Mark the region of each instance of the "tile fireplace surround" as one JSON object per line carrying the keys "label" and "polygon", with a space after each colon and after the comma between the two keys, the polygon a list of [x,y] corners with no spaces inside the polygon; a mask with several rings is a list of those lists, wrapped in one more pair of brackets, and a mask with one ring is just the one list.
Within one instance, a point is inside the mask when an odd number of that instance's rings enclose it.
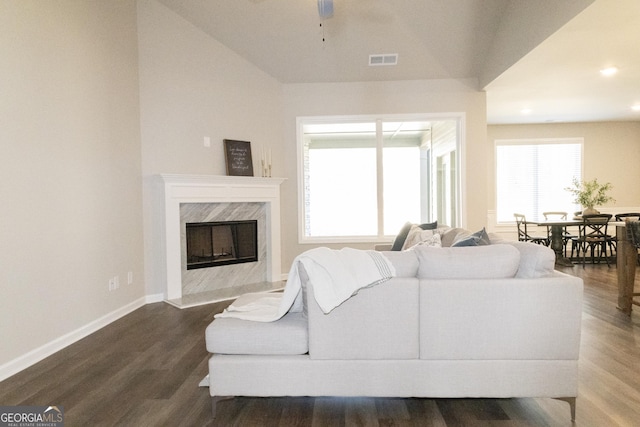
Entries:
{"label": "tile fireplace surround", "polygon": [[[280,184],[285,180],[281,178],[239,177],[229,176],[159,174],[164,204],[164,218],[163,237],[166,268],[166,280],[165,301],[180,308],[188,307],[234,297],[246,292],[276,289],[282,286],[281,277],[280,214]],[[191,290],[185,290],[183,252],[184,235],[183,224],[185,220],[181,216],[181,210],[184,216],[185,207],[206,207],[206,204],[244,204],[263,204],[265,230],[262,234],[266,237],[266,257],[262,261],[266,280],[260,283],[243,283],[241,278],[235,277],[232,283],[224,279],[213,279],[224,282],[215,284],[217,291],[205,291],[196,294]],[[241,276],[241,273],[230,272],[236,276]]]}

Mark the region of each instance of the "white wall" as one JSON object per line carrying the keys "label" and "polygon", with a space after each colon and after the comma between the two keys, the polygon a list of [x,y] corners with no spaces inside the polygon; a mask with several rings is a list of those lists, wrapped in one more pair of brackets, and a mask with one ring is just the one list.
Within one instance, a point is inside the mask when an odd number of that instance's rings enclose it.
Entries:
{"label": "white wall", "polygon": [[[465,225],[472,230],[485,225],[487,208],[487,193],[488,165],[492,152],[486,150],[486,108],[485,93],[475,90],[475,81],[433,80],[429,81],[408,81],[356,83],[300,84],[285,85],[284,92],[285,146],[282,154],[287,180],[283,185],[283,225],[282,229],[283,249],[283,271],[287,271],[295,256],[313,246],[298,244],[297,228],[298,214],[297,191],[296,118],[300,116],[392,114],[427,113],[452,113],[463,112],[466,116],[465,138],[467,163],[463,175],[465,193],[463,197]],[[371,249],[371,244],[361,245],[349,244],[349,246]],[[333,246],[339,248],[348,244]]]}
{"label": "white wall", "polygon": [[[144,301],[142,220],[136,18],[135,1],[19,1],[1,0],[0,5],[0,185],[0,337],[0,377],[53,351],[72,335],[82,334],[88,326],[119,310]],[[120,290],[108,291],[108,279],[117,275],[120,280]],[[127,272],[133,272],[134,284],[127,284]]]}
{"label": "white wall", "polygon": [[[261,147],[270,147],[273,154],[273,176],[280,176],[284,168],[281,161],[283,148],[282,105],[282,87],[277,81],[162,5],[152,0],[140,0],[138,4],[138,29],[139,45],[142,163],[144,203],[145,262],[148,294],[159,295],[165,290],[161,232],[163,207],[158,204],[158,195],[154,193],[154,176],[164,173],[226,175],[222,139],[234,139],[252,141],[255,175],[260,173],[259,161]],[[211,139],[211,147],[205,148],[203,142],[205,136]]]}

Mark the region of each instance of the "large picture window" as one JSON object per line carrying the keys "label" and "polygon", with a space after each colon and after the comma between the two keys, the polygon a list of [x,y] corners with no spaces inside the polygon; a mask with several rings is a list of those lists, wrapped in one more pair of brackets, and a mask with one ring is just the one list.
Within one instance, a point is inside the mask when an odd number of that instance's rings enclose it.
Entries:
{"label": "large picture window", "polygon": [[[442,223],[457,225],[459,185],[457,159],[459,118],[451,118],[431,120],[427,117],[393,117],[381,118],[298,118],[300,181],[300,216],[299,233],[301,242],[340,241],[372,241],[397,234],[405,222],[430,222],[437,219]],[[443,164],[447,169],[447,173],[442,173]]]}
{"label": "large picture window", "polygon": [[573,202],[571,195],[565,188],[571,185],[573,178],[581,179],[583,142],[583,138],[559,139],[495,140],[496,147],[497,223],[514,222],[514,213],[521,213],[531,220],[544,220],[542,213],[548,211],[563,211],[571,215],[581,208]]}

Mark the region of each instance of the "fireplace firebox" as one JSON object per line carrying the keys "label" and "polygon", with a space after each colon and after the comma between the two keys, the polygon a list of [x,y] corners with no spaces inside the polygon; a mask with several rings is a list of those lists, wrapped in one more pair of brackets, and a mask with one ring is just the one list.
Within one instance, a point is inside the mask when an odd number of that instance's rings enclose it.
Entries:
{"label": "fireplace firebox", "polygon": [[256,219],[246,221],[235,221],[186,223],[186,234],[187,270],[258,261],[257,223]]}

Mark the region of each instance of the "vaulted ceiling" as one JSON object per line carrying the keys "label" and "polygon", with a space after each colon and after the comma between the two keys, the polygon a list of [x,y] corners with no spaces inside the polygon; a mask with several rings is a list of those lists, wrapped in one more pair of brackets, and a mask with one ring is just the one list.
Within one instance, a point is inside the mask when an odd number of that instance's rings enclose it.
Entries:
{"label": "vaulted ceiling", "polygon": [[[340,82],[429,79],[468,79],[479,90],[487,90],[488,123],[534,123],[618,120],[640,120],[640,112],[631,110],[631,105],[640,103],[640,1],[633,0],[335,0],[332,18],[320,19],[316,0],[158,0],[163,4],[282,83]],[[369,55],[398,53],[398,63],[394,66],[368,66]],[[609,78],[601,77],[599,69],[612,65],[619,67],[618,74]]]}

